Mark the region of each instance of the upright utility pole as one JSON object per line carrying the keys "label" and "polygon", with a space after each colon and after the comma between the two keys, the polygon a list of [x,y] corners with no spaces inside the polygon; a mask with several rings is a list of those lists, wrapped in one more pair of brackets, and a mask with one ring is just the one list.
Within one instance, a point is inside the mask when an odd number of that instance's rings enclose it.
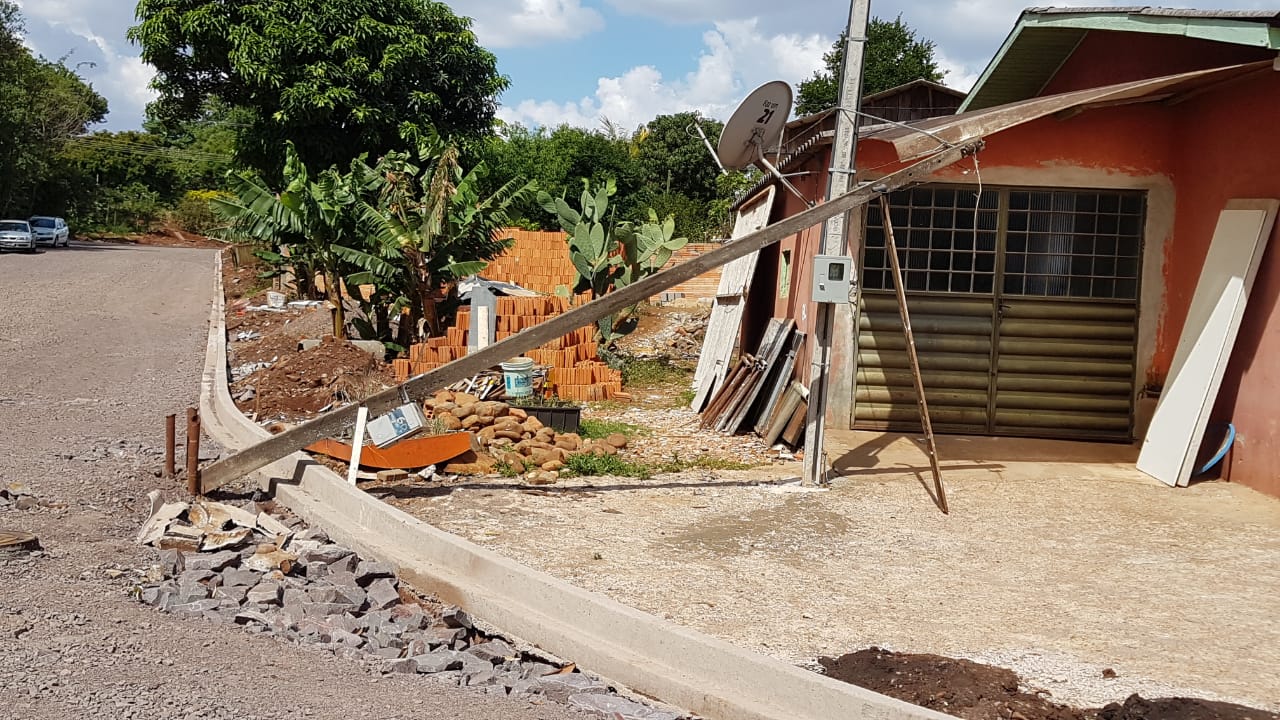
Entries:
{"label": "upright utility pole", "polygon": [[[871,0],[852,0],[846,35],[838,107],[855,112],[838,111],[836,115],[836,133],[832,149],[832,159],[825,199],[829,201],[845,193],[854,183],[855,156],[862,83],[864,52]],[[824,440],[835,305],[815,302],[815,341],[812,354],[806,431],[803,482],[808,485],[824,483],[828,480]],[[821,253],[827,255],[844,255],[848,253],[846,213],[836,215],[827,220],[823,228]],[[856,283],[859,275],[855,266],[851,280]]]}

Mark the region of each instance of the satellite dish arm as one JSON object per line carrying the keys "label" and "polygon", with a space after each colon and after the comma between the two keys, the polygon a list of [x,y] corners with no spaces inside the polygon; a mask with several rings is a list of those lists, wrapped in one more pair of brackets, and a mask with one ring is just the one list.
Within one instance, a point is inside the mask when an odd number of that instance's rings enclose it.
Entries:
{"label": "satellite dish arm", "polygon": [[728,171],[721,162],[714,146],[709,141],[699,122],[695,119],[691,124],[707,149],[720,171],[722,175],[727,175]]}
{"label": "satellite dish arm", "polygon": [[756,144],[757,157],[755,161],[780,182],[793,194],[804,202],[807,207],[812,207],[816,204],[811,200],[805,197],[779,170],[766,159],[762,145]]}

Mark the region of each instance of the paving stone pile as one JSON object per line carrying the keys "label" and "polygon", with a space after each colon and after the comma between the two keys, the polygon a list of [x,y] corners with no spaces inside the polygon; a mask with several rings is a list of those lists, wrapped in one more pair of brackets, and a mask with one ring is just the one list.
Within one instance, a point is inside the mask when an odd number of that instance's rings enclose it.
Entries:
{"label": "paving stone pile", "polygon": [[[173,505],[165,505],[150,521],[149,544],[164,544],[157,537],[182,537],[182,521],[200,520],[208,533],[208,514],[253,518],[255,537],[264,535],[264,524],[277,531],[273,542],[245,543],[242,547],[212,551],[170,548],[159,549],[158,571],[137,589],[139,600],[164,612],[201,618],[254,633],[271,634],[287,641],[310,644],[363,663],[379,673],[424,674],[434,680],[489,693],[563,702],[613,720],[676,720],[681,716],[626,699],[597,677],[524,653],[505,640],[481,633],[466,612],[456,607],[431,609],[398,581],[391,565],[360,557],[355,551],[335,543],[320,529],[298,530],[279,521],[265,523],[249,511],[225,512],[226,505],[197,502],[172,519]],[[168,528],[158,536],[158,525]]]}

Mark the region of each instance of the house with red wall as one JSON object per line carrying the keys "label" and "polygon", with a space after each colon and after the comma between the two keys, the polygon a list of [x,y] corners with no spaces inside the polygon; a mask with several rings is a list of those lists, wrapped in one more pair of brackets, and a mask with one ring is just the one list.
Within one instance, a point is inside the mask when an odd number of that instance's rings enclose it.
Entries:
{"label": "house with red wall", "polygon": [[[1280,19],[1275,12],[1173,10],[1144,8],[1027,9],[956,114],[900,125],[863,125],[855,158],[859,181],[871,181],[949,146],[983,139],[983,151],[889,196],[889,208],[935,431],[1140,443],[1166,380],[1219,213],[1232,198],[1280,198]],[[861,279],[857,302],[837,309],[828,421],[832,426],[909,431],[920,429],[885,246],[884,219],[876,202],[849,224],[848,244]],[[1222,476],[1280,496],[1280,361],[1280,243],[1270,239],[1212,417],[1238,430]],[[813,227],[762,251],[742,327],[761,328],[766,317],[791,317],[810,339],[814,321],[809,292],[812,258],[818,251],[821,228]],[[831,162],[828,123],[799,121],[779,162],[805,199],[779,189],[771,217],[776,221],[822,199]],[[810,377],[807,345],[796,372],[804,384]],[[759,341],[744,331],[744,346]]]}

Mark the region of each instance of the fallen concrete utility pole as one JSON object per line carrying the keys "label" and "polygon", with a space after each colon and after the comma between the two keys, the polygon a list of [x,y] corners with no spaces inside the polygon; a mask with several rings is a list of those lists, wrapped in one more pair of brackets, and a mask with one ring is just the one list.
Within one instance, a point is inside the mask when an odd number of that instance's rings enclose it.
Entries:
{"label": "fallen concrete utility pole", "polygon": [[[453,382],[467,378],[576,329],[588,325],[729,262],[852,209],[865,205],[881,194],[923,181],[929,175],[979,151],[983,145],[982,139],[960,146],[955,146],[824,203],[751,233],[695,258],[659,272],[422,375],[363,400],[371,415],[382,414],[406,402],[422,398]],[[201,493],[207,493],[321,439],[336,437],[354,424],[359,406],[353,403],[325,414],[214,463],[199,473]]]}

